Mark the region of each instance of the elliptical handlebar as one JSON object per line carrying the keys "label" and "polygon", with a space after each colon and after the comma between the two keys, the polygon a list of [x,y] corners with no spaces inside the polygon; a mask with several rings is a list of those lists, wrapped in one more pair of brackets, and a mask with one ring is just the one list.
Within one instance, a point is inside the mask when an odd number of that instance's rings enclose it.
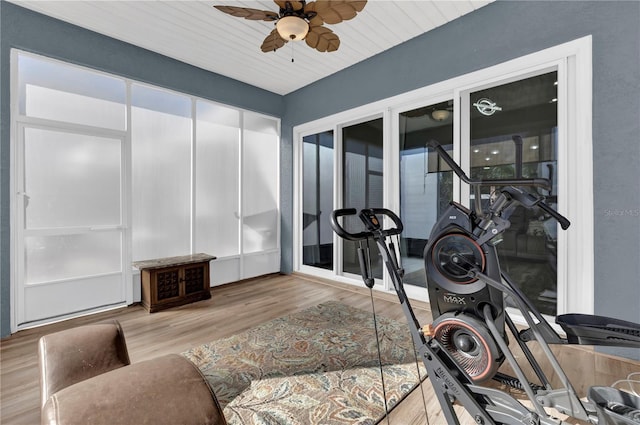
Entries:
{"label": "elliptical handlebar", "polygon": [[508,193],[509,196],[527,208],[532,208],[537,206],[556,219],[564,231],[570,226],[570,221],[543,201],[543,198],[538,198],[529,193],[522,191],[516,187],[510,186],[512,187],[503,188],[502,193]]}
{"label": "elliptical handlebar", "polygon": [[357,241],[365,239],[372,236],[371,232],[367,232],[351,233],[347,232],[338,222],[338,217],[350,215],[355,215],[358,211],[354,208],[346,208],[344,209],[337,209],[332,211],[330,215],[330,223],[332,228],[337,235],[342,238],[348,240],[353,241]]}
{"label": "elliptical handlebar", "polygon": [[527,178],[505,179],[487,179],[471,180],[466,174],[444,149],[437,140],[431,139],[425,144],[429,147],[435,149],[438,154],[451,168],[456,175],[464,182],[472,186],[506,186],[510,185],[517,186],[528,186],[539,187],[546,190],[551,190],[551,184],[548,179],[540,178]]}
{"label": "elliptical handlebar", "polygon": [[567,230],[570,225],[570,221],[565,217],[544,202],[539,202],[537,206],[555,218],[558,222],[563,230]]}
{"label": "elliptical handlebar", "polygon": [[[371,208],[361,210],[358,215],[365,225],[368,230],[356,233],[351,233],[344,229],[337,219],[342,216],[355,215],[359,212],[354,208],[346,208],[344,209],[337,209],[331,212],[330,217],[330,223],[333,230],[340,237],[352,241],[360,241],[374,236],[375,235],[384,237],[401,234],[403,230],[403,224],[399,217],[391,210],[384,208]],[[390,218],[394,224],[394,227],[383,230],[375,215],[382,215]]]}
{"label": "elliptical handlebar", "polygon": [[555,218],[565,231],[570,225],[570,221],[565,217],[545,203],[543,198],[537,198],[530,194],[515,188],[519,186],[539,187],[546,190],[551,190],[551,184],[548,179],[540,178],[529,178],[472,180],[466,174],[444,149],[438,141],[432,139],[427,142],[427,146],[436,150],[438,154],[451,168],[456,175],[464,182],[472,186],[515,186],[510,188],[504,188],[502,191],[507,193],[515,200],[527,208],[539,207],[547,213]]}

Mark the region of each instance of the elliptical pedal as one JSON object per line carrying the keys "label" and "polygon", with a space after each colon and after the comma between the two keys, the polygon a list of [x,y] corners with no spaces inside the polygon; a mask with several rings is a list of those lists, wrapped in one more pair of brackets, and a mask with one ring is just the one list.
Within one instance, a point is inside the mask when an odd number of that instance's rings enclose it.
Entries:
{"label": "elliptical pedal", "polygon": [[640,398],[636,395],[610,387],[602,387],[596,386],[589,389],[588,396],[589,400],[595,405],[598,418],[598,425],[635,425],[640,424]]}
{"label": "elliptical pedal", "polygon": [[640,325],[630,322],[613,318],[601,316],[578,314],[564,314],[556,317],[556,323],[562,327],[567,336],[567,343],[572,344],[610,346],[620,346],[637,347],[640,342]]}

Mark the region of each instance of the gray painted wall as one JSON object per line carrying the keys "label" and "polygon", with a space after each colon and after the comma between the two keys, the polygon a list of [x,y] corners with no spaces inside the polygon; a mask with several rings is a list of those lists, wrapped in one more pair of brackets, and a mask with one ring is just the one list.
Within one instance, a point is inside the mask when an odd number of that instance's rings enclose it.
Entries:
{"label": "gray painted wall", "polygon": [[0,195],[1,199],[0,238],[0,247],[2,254],[0,262],[0,336],[10,335],[10,280],[9,255],[10,249],[9,214],[10,114],[10,48],[16,48],[104,71],[114,74],[242,108],[280,117],[283,113],[284,105],[282,96],[183,63],[166,57],[33,12],[1,0],[0,7],[0,102],[0,170],[1,176]]}
{"label": "gray painted wall", "polygon": [[[293,126],[480,69],[588,35],[593,35],[593,122],[595,254],[595,313],[640,323],[640,12],[640,2],[568,1],[500,1],[484,7],[473,13],[286,96],[283,123],[282,164],[291,163]],[[289,170],[283,177],[281,197],[282,209],[283,271],[292,271],[292,176]],[[640,359],[639,350],[616,350],[618,354]]]}

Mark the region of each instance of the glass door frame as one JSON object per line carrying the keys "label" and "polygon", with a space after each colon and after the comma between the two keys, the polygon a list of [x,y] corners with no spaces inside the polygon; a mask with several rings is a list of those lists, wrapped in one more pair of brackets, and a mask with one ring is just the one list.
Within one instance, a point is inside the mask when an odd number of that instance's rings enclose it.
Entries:
{"label": "glass door frame", "polygon": [[[558,121],[557,126],[558,131],[557,144],[558,157],[557,164],[563,164],[559,168],[557,181],[558,201],[557,209],[566,216],[567,206],[566,199],[569,185],[568,176],[564,169],[568,164],[568,132],[566,119],[567,113],[566,109],[567,99],[565,88],[568,82],[564,61],[560,60],[533,67],[520,73],[516,72],[503,78],[492,78],[487,81],[462,87],[456,90],[456,97],[460,102],[460,107],[455,113],[460,115],[459,137],[454,139],[454,151],[458,152],[457,161],[468,176],[472,176],[471,169],[471,93],[500,86],[534,77],[551,72],[557,72],[557,81],[558,96],[556,104]],[[566,313],[575,310],[567,310],[567,304],[570,282],[568,275],[567,264],[568,239],[566,231],[557,230],[557,277],[556,281],[557,295],[556,305],[558,310],[558,314]],[[454,192],[459,196],[455,200],[468,208],[472,208],[470,187],[462,182],[458,177],[454,175]],[[509,308],[510,313],[516,318],[520,315],[519,310]],[[549,322],[554,322],[552,317]]]}
{"label": "glass door frame", "polygon": [[310,126],[302,131],[294,132],[295,141],[293,144],[293,172],[294,176],[293,201],[293,258],[294,270],[307,274],[329,279],[333,279],[336,274],[336,253],[339,249],[336,243],[336,236],[333,234],[333,269],[330,270],[303,264],[303,222],[302,218],[303,210],[303,190],[304,142],[304,138],[310,136],[317,134],[331,131],[333,135],[333,186],[332,197],[334,209],[338,202],[338,197],[339,189],[337,164],[342,146],[337,127],[320,122]]}
{"label": "glass door frame", "polygon": [[[558,315],[566,312],[594,314],[594,279],[593,260],[594,256],[592,140],[592,42],[591,35],[572,41],[402,94],[294,127],[293,131],[294,165],[294,204],[293,213],[294,235],[294,270],[336,280],[362,285],[361,278],[348,280],[334,263],[334,272],[318,273],[311,268],[301,266],[300,201],[302,189],[299,183],[301,173],[300,156],[302,137],[317,132],[340,128],[380,112],[384,120],[384,206],[399,213],[400,204],[399,177],[399,114],[418,107],[452,99],[454,106],[454,159],[465,169],[469,169],[470,157],[461,150],[462,142],[469,139],[469,131],[463,129],[465,93],[487,86],[499,85],[552,69],[558,71],[558,133],[559,143],[558,160],[562,167],[558,176],[559,190],[563,195],[558,206],[560,212],[570,218],[572,226],[564,235],[558,252],[559,274],[559,287],[563,288],[558,300]],[[458,179],[454,179],[454,199],[468,199],[468,189],[464,188]],[[410,297],[427,301],[427,295],[425,290],[405,288]],[[392,291],[391,281],[385,272],[382,290]],[[340,193],[334,193],[335,206],[339,207]],[[336,156],[342,147],[338,138],[335,144]],[[335,179],[334,184],[339,188],[342,182]]]}
{"label": "glass door frame", "polygon": [[[593,259],[594,254],[593,223],[591,106],[591,38],[585,37],[574,41],[437,84],[430,93],[427,88],[421,91],[424,97],[418,102],[412,102],[392,109],[392,133],[393,151],[399,155],[399,114],[415,108],[453,98],[454,143],[453,157],[468,174],[470,167],[470,149],[462,149],[470,144],[469,94],[480,89],[496,86],[552,71],[558,71],[558,162],[563,165],[558,175],[559,211],[571,219],[572,225],[569,231],[558,231],[558,314],[571,312],[575,313],[594,314],[594,282]],[[468,205],[470,193],[468,186],[461,183],[460,178],[454,177],[453,199]],[[425,300],[424,295],[416,294],[421,289],[404,286],[409,296]],[[400,205],[399,191],[395,192],[396,197],[389,204],[397,209]],[[399,167],[399,158],[393,158],[393,165]],[[399,168],[392,175],[399,175]]]}
{"label": "glass door frame", "polygon": [[[125,127],[121,130],[27,116],[20,113],[18,102],[19,96],[18,57],[23,56],[89,71],[95,74],[122,80],[125,85],[125,105],[129,105],[131,97],[131,81],[102,71],[29,52],[13,47],[10,53],[10,118],[10,138],[11,142],[9,172],[10,228],[10,283],[9,287],[10,305],[10,330],[12,334],[20,330],[101,311],[122,307],[132,304],[135,300],[133,274],[130,266],[131,250],[131,191],[129,187],[131,180],[131,107],[125,107]],[[55,317],[24,323],[25,273],[24,245],[25,227],[25,212],[24,171],[25,154],[24,150],[25,132],[26,128],[36,128],[54,131],[59,131],[91,136],[117,139],[121,141],[120,162],[120,190],[121,216],[119,225],[107,226],[105,230],[119,230],[121,237],[121,275],[124,300],[116,304],[101,306],[78,312],[73,312]]]}
{"label": "glass door frame", "polygon": [[[383,119],[383,177],[383,204],[388,205],[389,183],[387,176],[389,172],[389,161],[385,159],[390,154],[389,132],[387,128],[389,120],[389,110],[384,110],[374,103],[361,112],[349,114],[337,124],[331,118],[319,120],[300,131],[294,127],[294,144],[293,149],[294,173],[293,256],[294,270],[304,273],[328,279],[332,279],[351,284],[362,281],[359,275],[345,272],[342,261],[343,251],[343,240],[333,233],[333,269],[329,270],[303,264],[302,252],[303,246],[302,213],[303,186],[302,182],[303,172],[303,139],[308,136],[325,132],[332,131],[334,140],[333,157],[333,203],[334,209],[346,207],[342,205],[344,180],[343,175],[344,166],[343,161],[343,143],[342,130],[347,127],[376,119]],[[383,279],[375,279],[376,288],[387,291],[391,287],[385,272]]]}
{"label": "glass door frame", "polygon": [[[20,116],[14,125],[12,138],[16,143],[12,148],[11,185],[13,189],[12,198],[12,221],[11,234],[12,260],[11,280],[16,283],[11,285],[12,310],[11,319],[11,328],[12,332],[33,327],[43,323],[48,323],[97,311],[125,306],[133,303],[132,273],[127,260],[130,256],[129,212],[130,208],[129,194],[127,183],[130,179],[128,155],[130,147],[128,131],[123,131],[94,128],[68,123],[54,122],[38,118]],[[25,272],[25,237],[34,232],[25,228],[25,212],[27,197],[24,186],[24,178],[15,178],[19,176],[25,176],[25,133],[26,129],[35,129],[119,140],[121,145],[120,154],[120,223],[115,225],[80,228],[72,228],[70,234],[90,234],[96,231],[120,232],[121,248],[120,256],[121,268],[120,272],[111,272],[104,275],[84,276],[90,278],[120,274],[121,288],[124,298],[121,302],[104,306],[99,306],[80,312],[75,311],[56,317],[25,321],[25,291],[27,287]],[[62,280],[69,282],[83,278],[74,277]],[[50,282],[45,282],[44,286],[59,283],[55,280]],[[35,233],[50,234],[45,230],[41,231],[35,230]]]}

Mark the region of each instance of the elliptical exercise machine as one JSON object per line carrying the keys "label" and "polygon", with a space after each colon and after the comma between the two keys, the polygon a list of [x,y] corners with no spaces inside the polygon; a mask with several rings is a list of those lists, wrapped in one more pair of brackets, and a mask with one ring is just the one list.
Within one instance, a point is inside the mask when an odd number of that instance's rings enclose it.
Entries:
{"label": "elliptical exercise machine", "polygon": [[[399,217],[388,209],[374,208],[357,211],[351,208],[332,211],[330,219],[333,230],[342,238],[360,243],[358,250],[361,274],[366,286],[372,288],[374,284],[368,259],[368,246],[361,242],[372,239],[377,245],[407,320],[417,353],[425,366],[446,420],[450,424],[460,424],[459,418],[453,406],[455,402],[459,403],[478,424],[566,424],[546,409],[551,407],[560,413],[592,424],[617,425],[640,424],[640,396],[611,387],[590,387],[587,401],[580,399],[550,348],[550,344],[604,345],[640,348],[640,325],[616,319],[592,315],[568,314],[557,316],[556,322],[564,330],[566,337],[560,336],[526,296],[500,267],[495,243],[510,224],[509,217],[518,204],[528,208],[538,207],[557,220],[565,231],[571,223],[543,201],[545,197],[526,191],[525,187],[550,187],[547,179],[523,179],[471,180],[435,140],[427,144],[438,153],[462,181],[470,185],[475,195],[475,212],[453,201],[434,226],[424,251],[425,270],[433,323],[421,326],[414,313],[403,287],[403,271],[393,239],[402,233],[403,225]],[[540,383],[531,383],[509,346],[508,329]],[[560,383],[556,389],[527,344],[536,341]],[[499,389],[481,385],[492,379],[525,392],[529,407]],[[341,224],[341,217],[357,214],[364,226],[363,232],[349,233]],[[528,328],[519,331],[505,307],[506,299],[511,302],[527,322]],[[482,209],[480,190],[482,186],[500,187],[486,212]],[[506,360],[516,376],[507,376],[497,371]],[[394,224],[388,228],[383,228],[381,221],[386,217]]]}

